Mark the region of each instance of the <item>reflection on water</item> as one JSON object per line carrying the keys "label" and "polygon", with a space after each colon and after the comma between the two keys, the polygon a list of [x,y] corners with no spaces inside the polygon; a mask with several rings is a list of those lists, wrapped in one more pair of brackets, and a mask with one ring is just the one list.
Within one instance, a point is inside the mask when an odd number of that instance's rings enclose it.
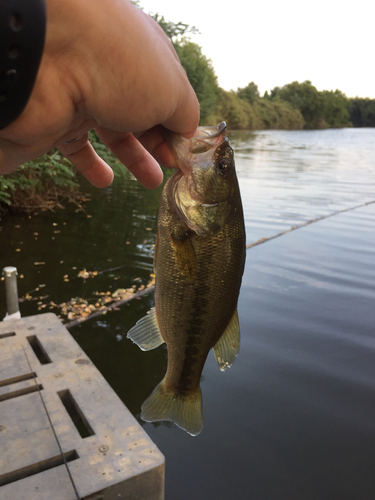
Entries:
{"label": "reflection on water", "polygon": [[[143,424],[167,458],[166,500],[218,500],[230,498],[236,500],[373,500],[375,496],[375,404],[374,391],[375,369],[375,258],[375,204],[335,216],[248,250],[244,281],[240,297],[241,351],[233,367],[224,374],[219,371],[212,355],[208,358],[203,374],[202,386],[205,426],[200,436],[194,439],[174,426]],[[88,188],[92,198],[84,212],[75,213],[74,208],[29,219],[18,215],[1,221],[1,265],[16,265],[24,278],[19,280],[20,296],[42,284],[41,292],[58,303],[76,296],[90,298],[93,292],[131,286],[135,278],[146,283],[152,270],[152,256],[160,189],[149,193],[129,176],[117,177],[112,187],[101,191]],[[375,129],[348,129],[304,132],[267,131],[231,133],[245,212],[248,243],[267,237],[300,223],[375,199]],[[140,406],[164,375],[166,364],[166,346],[145,353],[126,338],[127,331],[154,303],[151,295],[131,302],[120,310],[73,328],[72,333],[131,411],[139,418]],[[82,268],[106,271],[85,281],[75,277]],[[20,304],[22,315],[38,313],[38,300]],[[3,288],[0,292],[0,314],[5,313]],[[106,272],[110,267],[123,266],[120,270]]]}
{"label": "reflection on water", "polygon": [[246,132],[234,133],[231,140],[236,152],[236,164],[239,176],[244,205],[248,243],[279,232],[289,227],[345,208],[372,200],[375,186],[375,135],[373,129],[344,129],[342,130],[310,131],[265,131],[254,133]]}

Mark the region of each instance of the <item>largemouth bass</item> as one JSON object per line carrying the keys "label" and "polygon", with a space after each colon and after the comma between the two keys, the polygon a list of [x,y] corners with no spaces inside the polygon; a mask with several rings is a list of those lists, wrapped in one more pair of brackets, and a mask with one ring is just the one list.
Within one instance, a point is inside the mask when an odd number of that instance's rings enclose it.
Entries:
{"label": "largemouth bass", "polygon": [[142,406],[141,419],[150,422],[164,420],[172,421],[192,435],[200,434],[203,426],[202,399],[200,385],[201,374],[209,351],[212,347],[219,366],[223,371],[232,364],[239,350],[240,338],[237,304],[245,260],[245,232],[241,199],[235,168],[233,151],[226,136],[226,126],[224,122],[215,127],[199,127],[195,137],[188,139],[168,132],[168,141],[180,168],[167,182],[162,193],[158,216],[157,236],[154,255],[155,287],[155,307],[128,332],[128,336],[144,350],[154,349],[165,341],[168,349],[168,365],[166,375]]}

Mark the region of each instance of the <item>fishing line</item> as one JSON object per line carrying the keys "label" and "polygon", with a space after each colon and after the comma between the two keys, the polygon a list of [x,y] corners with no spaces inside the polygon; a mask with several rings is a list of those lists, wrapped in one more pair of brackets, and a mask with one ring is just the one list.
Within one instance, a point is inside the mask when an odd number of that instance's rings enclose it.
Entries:
{"label": "fishing line", "polygon": [[332,213],[313,219],[301,224],[296,226],[292,226],[292,227],[277,234],[267,238],[262,238],[250,244],[246,245],[246,250],[247,250],[253,247],[274,239],[293,231],[307,226],[313,223],[315,223],[333,216],[350,211],[367,206],[375,203],[375,200],[344,209],[336,211]]}
{"label": "fishing line", "polygon": [[76,496],[77,500],[81,500],[81,497],[80,497],[69,468],[68,464],[66,460],[61,446],[54,427],[49,413],[42,394],[38,384],[37,384],[35,371],[33,371],[26,351],[23,345],[22,346],[23,350],[28,364],[30,369],[30,371],[33,375],[34,382],[38,391],[46,414],[51,428],[58,446],[61,456],[65,466],[73,488]]}

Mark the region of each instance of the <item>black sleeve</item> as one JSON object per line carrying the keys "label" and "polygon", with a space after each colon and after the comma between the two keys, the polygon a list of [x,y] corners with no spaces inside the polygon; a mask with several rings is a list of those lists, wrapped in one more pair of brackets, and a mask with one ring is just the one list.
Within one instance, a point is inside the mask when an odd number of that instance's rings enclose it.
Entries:
{"label": "black sleeve", "polygon": [[27,103],[31,94],[35,81],[43,51],[46,28],[46,7],[45,0],[0,0],[0,129],[9,125],[21,114]]}

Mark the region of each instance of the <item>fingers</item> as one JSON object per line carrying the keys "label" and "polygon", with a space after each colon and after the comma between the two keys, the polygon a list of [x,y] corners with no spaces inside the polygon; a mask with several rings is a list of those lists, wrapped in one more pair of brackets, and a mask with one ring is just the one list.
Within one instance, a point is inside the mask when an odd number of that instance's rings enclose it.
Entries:
{"label": "fingers", "polygon": [[165,139],[163,131],[164,127],[159,124],[151,129],[144,132],[136,133],[134,135],[142,145],[156,160],[161,166],[168,168],[178,168],[178,166],[174,156],[171,151]]}
{"label": "fingers", "polygon": [[96,130],[99,136],[106,145],[116,156],[130,171],[143,186],[149,189],[153,189],[159,186],[163,180],[163,175],[158,163],[143,146],[133,134],[129,133],[121,133],[109,130],[103,127],[97,127]]}
{"label": "fingers", "polygon": [[102,188],[110,185],[113,179],[113,171],[97,154],[91,145],[88,141],[88,134],[86,133],[77,141],[65,143],[58,146],[59,151],[86,177],[88,181],[96,187]]}
{"label": "fingers", "polygon": [[184,73],[183,78],[186,78],[185,86],[179,86],[180,96],[173,114],[165,121],[162,124],[165,128],[189,138],[193,136],[199,124],[200,118],[200,109],[198,100],[196,95],[188,80],[185,71],[181,68]]}

